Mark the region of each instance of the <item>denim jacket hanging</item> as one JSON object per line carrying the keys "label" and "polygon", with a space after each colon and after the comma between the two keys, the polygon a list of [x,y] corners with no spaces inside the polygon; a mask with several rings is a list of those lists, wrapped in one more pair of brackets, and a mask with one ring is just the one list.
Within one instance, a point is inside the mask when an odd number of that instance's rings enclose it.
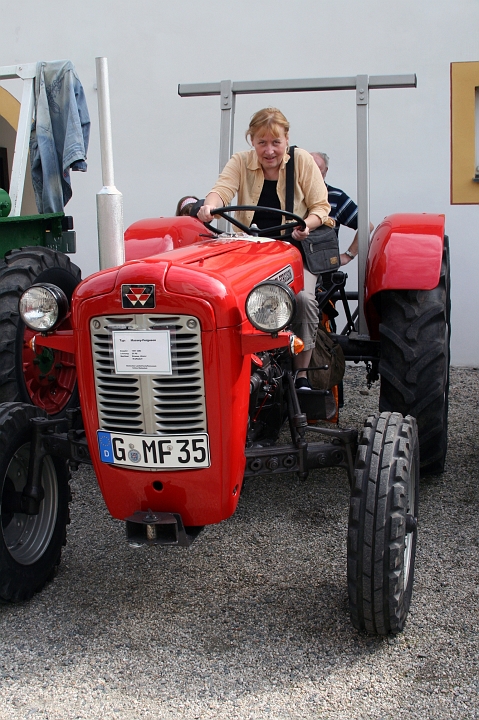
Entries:
{"label": "denim jacket hanging", "polygon": [[30,156],[32,179],[36,202],[39,213],[62,212],[72,195],[69,169],[85,172],[87,168],[86,160],[90,129],[90,120],[83,88],[71,61],[62,61],[42,62],[37,63],[35,83],[35,111],[30,140]]}

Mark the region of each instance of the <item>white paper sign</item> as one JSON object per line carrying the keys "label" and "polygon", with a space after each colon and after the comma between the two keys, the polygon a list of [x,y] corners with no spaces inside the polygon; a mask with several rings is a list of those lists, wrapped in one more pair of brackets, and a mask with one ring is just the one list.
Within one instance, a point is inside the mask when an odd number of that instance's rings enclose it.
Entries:
{"label": "white paper sign", "polygon": [[115,370],[116,374],[149,374],[172,375],[170,340],[170,330],[161,330],[160,331],[134,332],[112,331]]}

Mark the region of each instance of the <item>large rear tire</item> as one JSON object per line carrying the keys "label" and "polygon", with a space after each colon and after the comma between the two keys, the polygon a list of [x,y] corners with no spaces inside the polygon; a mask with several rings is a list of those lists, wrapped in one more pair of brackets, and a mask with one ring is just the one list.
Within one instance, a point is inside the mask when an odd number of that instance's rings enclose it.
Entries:
{"label": "large rear tire", "polygon": [[57,285],[65,292],[69,301],[75,288],[81,280],[81,271],[65,254],[43,247],[30,247],[10,251],[0,263],[0,402],[17,401],[31,404],[43,409],[52,417],[62,417],[68,408],[78,406],[78,396],[76,382],[76,369],[73,355],[43,347],[32,351],[30,341],[34,333],[27,328],[21,320],[18,311],[18,301],[23,292],[34,283],[47,282]]}
{"label": "large rear tire", "polygon": [[0,405],[0,602],[21,602],[29,599],[52,579],[60,562],[62,548],[66,541],[66,527],[69,521],[69,472],[66,460],[48,455],[43,459],[42,478],[44,498],[36,515],[24,514],[19,508],[22,492],[27,482],[27,478],[32,432],[30,418],[46,417],[46,413],[37,407],[20,403],[6,403]]}
{"label": "large rear tire", "polygon": [[349,600],[351,619],[355,628],[376,635],[396,634],[403,630],[411,602],[417,535],[417,524],[419,461],[417,427],[415,419],[409,416],[404,418],[398,413],[385,413],[367,418],[360,438],[355,465],[354,480],[351,491],[347,555]]}
{"label": "large rear tire", "polygon": [[447,450],[447,436],[450,344],[450,283],[448,249],[446,244],[439,283],[433,290],[389,291],[381,292],[380,301],[381,322],[379,327],[381,346],[379,369],[381,380],[379,410],[414,415],[418,424],[421,470],[422,474],[443,472]]}

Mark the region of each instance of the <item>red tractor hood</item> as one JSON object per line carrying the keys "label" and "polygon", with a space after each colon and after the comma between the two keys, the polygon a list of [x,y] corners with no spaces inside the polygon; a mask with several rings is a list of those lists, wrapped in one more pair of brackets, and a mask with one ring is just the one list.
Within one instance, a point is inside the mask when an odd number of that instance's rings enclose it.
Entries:
{"label": "red tractor hood", "polygon": [[[297,293],[303,288],[302,260],[299,251],[287,242],[253,238],[249,239],[226,238],[206,241],[139,260],[133,260],[120,267],[95,274],[85,280],[77,289],[74,303],[106,294],[114,295],[106,302],[108,306],[107,312],[124,312],[121,303],[121,285],[155,284],[156,294],[156,310],[161,311],[162,295],[174,295],[199,299],[210,304],[213,310],[217,329],[241,324],[246,318],[244,306],[247,295],[257,283],[272,278],[286,282]],[[138,311],[146,311],[139,306]]]}

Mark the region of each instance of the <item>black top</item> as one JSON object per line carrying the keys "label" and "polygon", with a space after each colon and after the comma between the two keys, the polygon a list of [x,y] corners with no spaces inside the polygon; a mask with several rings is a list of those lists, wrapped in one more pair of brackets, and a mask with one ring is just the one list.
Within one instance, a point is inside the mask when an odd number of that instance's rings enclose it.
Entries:
{"label": "black top", "polygon": [[[266,180],[265,178],[262,191],[257,204],[264,207],[281,209],[281,205],[277,193],[277,180]],[[281,224],[281,219],[277,213],[270,213],[266,211],[256,211],[253,217],[252,224],[256,224],[259,229],[266,229]]]}

